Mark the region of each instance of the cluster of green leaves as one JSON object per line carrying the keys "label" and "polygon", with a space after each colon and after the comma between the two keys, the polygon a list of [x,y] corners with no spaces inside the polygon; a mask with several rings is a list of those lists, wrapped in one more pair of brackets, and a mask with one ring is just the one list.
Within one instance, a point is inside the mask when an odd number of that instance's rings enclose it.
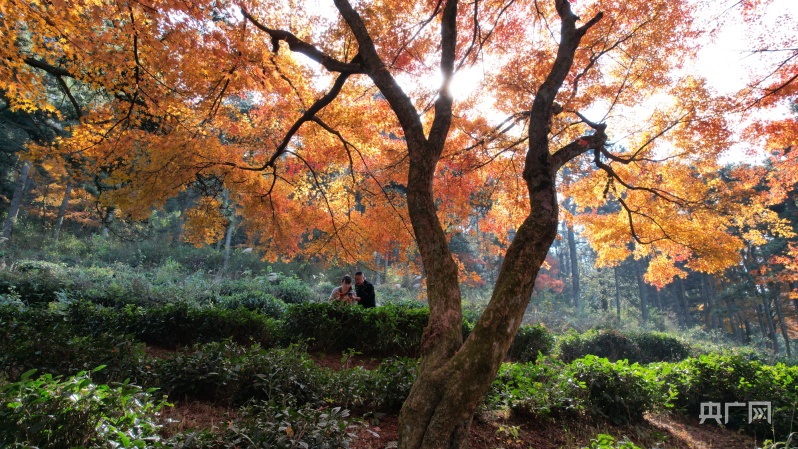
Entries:
{"label": "cluster of green leaves", "polygon": [[174,259],[166,258],[161,264],[147,268],[134,268],[121,262],[103,267],[72,267],[56,263],[24,260],[13,264],[13,270],[0,270],[0,295],[16,294],[26,303],[43,303],[69,299],[83,299],[106,306],[121,306],[129,304],[148,305],[180,301],[202,304],[219,303],[232,308],[240,306],[255,309],[259,304],[274,303],[275,298],[281,301],[274,306],[268,305],[263,309],[270,314],[280,314],[282,302],[297,304],[314,300],[318,297],[309,286],[297,278],[275,273],[252,276],[236,279],[220,279],[202,269],[191,271]]}
{"label": "cluster of green leaves", "polygon": [[297,347],[266,350],[257,345],[246,347],[229,342],[217,342],[195,346],[192,351],[179,354],[172,358],[156,360],[151,365],[154,385],[158,385],[173,399],[189,398],[233,405],[241,405],[252,399],[287,404],[310,404],[316,407],[334,405],[360,409],[395,410],[399,408],[407,396],[416,376],[416,359],[390,358],[384,360],[376,370],[366,370],[359,367],[337,371],[318,367],[306,353]]}
{"label": "cluster of green leaves", "polygon": [[74,376],[63,379],[46,374],[34,379],[34,370],[23,374],[19,381],[0,387],[0,446],[22,445],[26,447],[65,447],[103,448],[110,447],[141,448],[161,447],[157,414],[166,402],[155,397],[152,390],[144,390],[137,386],[123,383],[115,387],[94,383],[88,372],[81,372]]}
{"label": "cluster of green leaves", "polygon": [[641,422],[644,412],[667,407],[670,402],[670,391],[665,388],[656,371],[637,364],[630,364],[624,361],[610,362],[606,359],[590,355],[568,364],[546,358],[534,363],[503,365],[488,395],[488,404],[494,407],[508,407],[513,413],[546,418],[555,418],[586,413],[591,416],[605,418],[616,423]]}
{"label": "cluster of green leaves", "polygon": [[607,358],[611,361],[626,360],[631,363],[674,362],[687,358],[690,354],[690,347],[686,342],[664,333],[654,332],[633,332],[625,333],[615,330],[592,330],[581,334],[572,332],[560,339],[558,347],[560,358],[567,363],[589,355]]}
{"label": "cluster of green leaves", "polygon": [[662,364],[660,377],[676,393],[674,403],[678,407],[693,416],[699,416],[701,402],[732,403],[747,403],[751,401],[771,401],[772,411],[772,426],[764,422],[754,422],[748,425],[748,407],[730,407],[729,426],[746,428],[764,433],[775,432],[776,435],[785,436],[798,427],[798,366],[787,366],[780,363],[769,365],[753,360],[748,360],[740,356],[711,354],[688,359],[672,365]]}
{"label": "cluster of green leaves", "polygon": [[420,345],[422,332],[429,318],[429,310],[425,308],[408,308],[400,306],[385,306],[369,309],[329,303],[316,303],[289,307],[284,317],[284,334],[293,342],[308,342],[311,348],[328,351],[341,351],[351,348],[364,353],[403,354],[416,354]]}
{"label": "cluster of green leaves", "polygon": [[95,374],[96,379],[102,381],[120,381],[126,378],[140,378],[140,369],[144,356],[144,344],[136,342],[132,336],[115,333],[88,333],[76,326],[71,325],[66,316],[56,308],[43,308],[6,306],[0,308],[0,371],[12,378],[29,369],[36,369],[43,373],[71,375],[101,365],[108,365],[107,369]]}
{"label": "cluster of green leaves", "polygon": [[589,448],[586,447],[582,449],[640,449],[639,447],[625,438],[617,443],[615,438],[607,434],[599,434],[596,438],[591,440],[591,444]]}
{"label": "cluster of green leaves", "polygon": [[534,325],[521,325],[509,350],[507,357],[511,360],[519,362],[534,362],[540,355],[548,356],[551,352],[555,342],[554,336],[542,325],[538,324]]}
{"label": "cluster of green leaves", "polygon": [[243,408],[241,417],[229,423],[223,434],[215,435],[209,432],[184,433],[170,439],[170,443],[175,447],[186,449],[211,449],[274,448],[281,449],[312,448],[327,449],[347,447],[352,437],[348,410],[337,407],[316,408],[309,405],[294,406],[260,401],[249,405]]}

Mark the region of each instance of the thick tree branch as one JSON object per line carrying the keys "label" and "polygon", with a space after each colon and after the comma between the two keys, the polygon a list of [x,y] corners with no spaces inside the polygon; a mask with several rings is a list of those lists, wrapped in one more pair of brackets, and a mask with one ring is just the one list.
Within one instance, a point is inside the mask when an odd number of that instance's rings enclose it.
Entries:
{"label": "thick tree branch", "polygon": [[304,123],[313,120],[316,114],[333,101],[337,97],[345,83],[351,74],[349,73],[341,73],[336,79],[330,91],[311,105],[286,133],[281,142],[277,147],[271,157],[265,163],[260,166],[243,166],[233,163],[227,163],[224,165],[233,166],[242,170],[255,171],[261,171],[274,166],[278,158],[287,152],[288,144]]}
{"label": "thick tree branch", "polygon": [[442,49],[441,62],[442,84],[435,105],[435,116],[429,134],[429,142],[439,157],[442,150],[451,125],[453,100],[450,90],[450,85],[454,70],[455,54],[457,35],[457,0],[448,0],[444,8],[441,27],[441,45]]}
{"label": "thick tree branch", "polygon": [[78,119],[80,119],[83,115],[82,109],[73,95],[66,83],[61,76],[56,76],[56,80],[64,93],[69,99],[76,113]]}
{"label": "thick tree branch", "polygon": [[290,32],[282,30],[277,30],[271,29],[262,24],[256,19],[246,10],[242,8],[241,11],[245,18],[259,29],[267,33],[271,38],[273,52],[277,53],[279,49],[279,42],[283,41],[287,43],[291,51],[303,54],[317,62],[330,71],[351,74],[364,73],[363,68],[360,63],[354,62],[346,63],[325,54],[313,45],[303,41]]}
{"label": "thick tree branch", "polygon": [[[572,67],[575,53],[583,36],[594,25],[602,18],[603,14],[599,13],[583,26],[577,29],[576,24],[577,16],[571,11],[569,0],[556,0],[556,8],[561,20],[561,39],[553,66],[545,80],[541,85],[535,97],[531,111],[529,129],[530,149],[525,159],[524,178],[528,182],[533,176],[534,171],[541,166],[549,166],[549,170],[554,170],[556,166],[550,164],[549,146],[548,142],[550,130],[549,121],[554,111],[553,106],[556,95]],[[530,193],[537,187],[529,185]]]}
{"label": "thick tree branch", "polygon": [[334,0],[335,5],[352,32],[358,42],[360,53],[366,72],[389,103],[401,125],[410,150],[422,147],[426,141],[422,124],[415,107],[410,99],[398,84],[378,54],[372,38],[361,16],[352,6],[348,0]]}

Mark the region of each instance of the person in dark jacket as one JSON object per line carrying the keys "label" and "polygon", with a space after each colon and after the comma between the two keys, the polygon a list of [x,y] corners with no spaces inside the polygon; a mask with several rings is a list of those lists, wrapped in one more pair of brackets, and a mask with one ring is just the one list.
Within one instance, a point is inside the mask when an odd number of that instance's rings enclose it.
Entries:
{"label": "person in dark jacket", "polygon": [[359,304],[366,308],[371,308],[376,306],[375,292],[373,284],[366,280],[362,272],[359,271],[355,273],[355,289],[359,298]]}

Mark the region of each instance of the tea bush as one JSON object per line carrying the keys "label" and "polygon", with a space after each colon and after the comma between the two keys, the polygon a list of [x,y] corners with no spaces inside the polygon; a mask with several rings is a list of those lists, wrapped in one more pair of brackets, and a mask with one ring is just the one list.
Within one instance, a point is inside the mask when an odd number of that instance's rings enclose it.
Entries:
{"label": "tea bush", "polygon": [[219,305],[225,308],[233,310],[240,308],[252,311],[255,311],[270,317],[280,319],[286,310],[286,303],[270,294],[264,293],[237,293],[227,296],[221,297],[218,302]]}
{"label": "tea bush", "polygon": [[617,424],[632,423],[642,421],[644,412],[669,406],[672,399],[672,392],[665,388],[663,382],[654,370],[622,360],[613,363],[604,358],[589,355],[573,362],[570,367],[575,380],[585,385],[587,391],[586,410],[591,414],[601,416]]}
{"label": "tea bush", "polygon": [[731,416],[728,425],[734,427],[741,427],[768,433],[774,431],[777,437],[785,437],[798,426],[798,367],[790,367],[783,364],[768,365],[746,359],[742,356],[710,354],[688,359],[671,365],[669,371],[663,371],[660,375],[661,380],[672,387],[676,394],[674,404],[692,416],[699,416],[701,402],[732,403],[746,403],[750,401],[770,401],[772,409],[772,427],[766,423],[748,423],[748,407],[730,407]]}
{"label": "tea bush", "polygon": [[369,309],[329,303],[310,303],[299,305],[290,305],[284,317],[284,335],[292,342],[307,341],[312,349],[319,349],[329,351],[342,351],[351,348],[364,353],[415,354],[419,348],[423,329],[426,325],[429,314],[428,309],[412,309],[399,306],[385,306]]}
{"label": "tea bush", "polygon": [[59,313],[40,308],[27,308],[23,309],[7,307],[0,309],[0,371],[4,372],[12,378],[29,369],[36,369],[43,373],[49,373],[55,375],[71,375],[98,365],[108,365],[107,369],[95,374],[96,379],[102,381],[119,381],[126,378],[139,378],[141,365],[144,358],[144,345],[136,342],[132,337],[113,333],[86,334],[71,324]]}
{"label": "tea bush", "polygon": [[691,349],[689,345],[683,341],[667,334],[659,332],[638,332],[628,334],[629,338],[637,345],[640,351],[640,359],[635,361],[645,364],[656,362],[677,362],[686,359],[690,354]]}
{"label": "tea bush", "polygon": [[564,361],[569,363],[588,355],[606,358],[613,362],[618,360],[639,361],[642,355],[640,349],[635,342],[625,335],[615,330],[603,331],[597,331],[593,330],[583,334],[578,334],[574,332],[569,333],[560,340],[559,347],[560,358]]}
{"label": "tea bush", "polygon": [[280,324],[275,320],[257,312],[241,309],[233,310],[211,307],[202,307],[183,302],[147,307],[129,305],[123,308],[108,308],[85,302],[75,302],[69,305],[67,314],[71,323],[83,329],[87,333],[97,334],[107,332],[135,335],[138,340],[148,344],[168,348],[172,348],[205,342],[218,341],[230,338],[239,343],[257,342],[265,346],[275,346],[280,340]]}
{"label": "tea bush", "polygon": [[301,304],[313,301],[316,299],[312,289],[306,284],[297,278],[278,274],[273,281],[268,281],[265,286],[266,292],[288,304]]}
{"label": "tea bush", "polygon": [[88,372],[81,372],[74,376],[64,379],[47,374],[33,378],[33,370],[22,374],[20,381],[4,385],[0,390],[0,447],[12,446],[65,448],[69,447],[102,448],[112,447],[141,448],[163,447],[158,432],[160,426],[156,417],[157,413],[166,403],[153,397],[152,392],[133,385],[125,384],[112,388],[104,384],[94,384]]}
{"label": "tea bush", "polygon": [[554,336],[543,326],[539,324],[535,325],[524,325],[520,326],[507,355],[510,360],[521,362],[530,362],[537,360],[539,353],[546,357],[550,354],[554,344]]}
{"label": "tea bush", "polygon": [[653,332],[622,333],[616,330],[593,330],[582,334],[572,332],[561,338],[559,345],[560,358],[564,361],[571,362],[579,358],[589,355],[606,358],[611,361],[626,360],[631,363],[673,362],[685,359],[689,356],[690,348],[687,344],[678,339],[663,333]]}
{"label": "tea bush", "polygon": [[308,405],[298,406],[288,406],[271,402],[254,402],[243,409],[241,417],[231,421],[222,435],[215,435],[208,432],[199,432],[177,435],[169,440],[170,446],[185,449],[245,449],[268,448],[284,449],[307,448],[327,449],[348,447],[351,440],[349,414],[348,410],[337,407],[327,407],[319,408]]}
{"label": "tea bush", "polygon": [[545,358],[535,363],[506,363],[502,365],[487,395],[486,404],[492,408],[509,408],[514,414],[539,418],[558,418],[566,416],[575,416],[584,409],[587,396],[587,390],[585,384],[576,380],[566,364]]}

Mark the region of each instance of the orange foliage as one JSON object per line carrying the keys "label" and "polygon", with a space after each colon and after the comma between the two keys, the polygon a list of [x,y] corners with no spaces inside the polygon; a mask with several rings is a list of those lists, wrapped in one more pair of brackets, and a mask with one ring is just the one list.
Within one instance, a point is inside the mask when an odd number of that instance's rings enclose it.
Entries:
{"label": "orange foliage", "polygon": [[[339,71],[320,68],[331,61],[351,62],[358,50],[350,29],[331,7],[306,7],[299,2],[150,0],[133,2],[93,0],[14,0],[0,4],[5,45],[0,46],[0,84],[15,109],[56,111],[43,81],[45,72],[64,81],[65,93],[83,92],[80,123],[48,147],[31,147],[31,157],[63,167],[66,160],[78,160],[89,173],[101,175],[100,205],[117,207],[127,218],[140,219],[200,178],[219,180],[256,245],[271,259],[305,254],[370,261],[371,255],[414,244],[404,196],[409,162],[403,134],[389,105],[365,76],[352,75],[333,100],[283,142],[287,132],[332,86]],[[606,124],[612,147],[594,158],[593,152],[570,161],[563,196],[573,198],[578,212],[568,220],[583,228],[602,265],[615,265],[630,256],[652,260],[645,280],[661,287],[684,273],[678,266],[714,273],[735,263],[744,244],[762,239],[761,226],[788,231],[766,207],[784,196],[782,187],[798,181],[792,156],[797,128],[794,119],[757,123],[749,128],[779,154],[773,161],[790,167],[765,176],[774,184],[767,197],[751,194],[756,170],[737,174],[735,183],[721,177],[719,157],[738,139],[726,115],[738,105],[734,99],[718,98],[699,76],[688,72],[700,38],[692,1],[596,1],[574,2],[574,11],[583,18],[605,13],[584,39],[557,99],[562,111],[551,118],[551,148],[561,148],[590,134],[578,111]],[[526,112],[555,59],[557,40],[550,36],[559,21],[552,1],[485,2],[459,5],[456,67],[468,81],[457,86],[453,123],[435,178],[438,217],[449,233],[479,231],[493,239],[479,251],[496,257],[507,247],[512,232],[529,212],[528,191],[520,175],[526,153]],[[440,20],[436,2],[385,2],[357,4],[384,62],[421,113],[426,130],[431,126],[441,67],[431,62],[439,51]],[[216,197],[201,200],[186,216],[186,239],[196,245],[220,239],[226,225]],[[324,56],[311,61],[286,41],[278,42],[242,16],[242,9],[270,30],[286,30]],[[480,284],[466,261],[459,261],[462,280]],[[788,81],[794,62],[770,84]],[[542,273],[539,286],[563,288]],[[796,82],[778,90],[781,97],[794,94]]]}

